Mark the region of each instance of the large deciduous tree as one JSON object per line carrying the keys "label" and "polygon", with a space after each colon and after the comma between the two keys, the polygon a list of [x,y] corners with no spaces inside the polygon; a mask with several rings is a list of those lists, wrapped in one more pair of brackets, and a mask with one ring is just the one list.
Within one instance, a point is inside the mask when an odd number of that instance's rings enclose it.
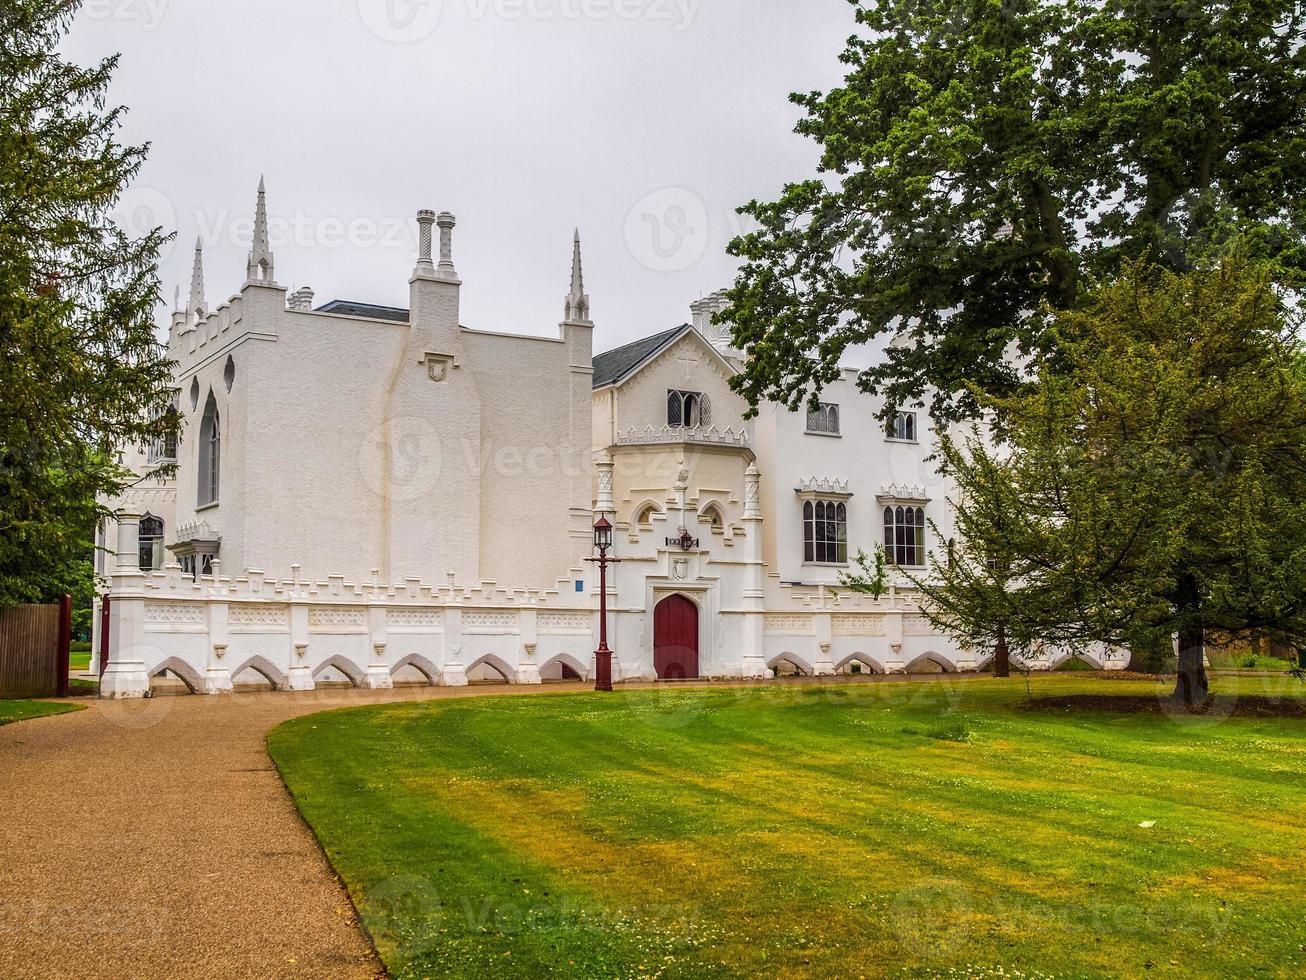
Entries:
{"label": "large deciduous tree", "polygon": [[1273,271],[1236,254],[1209,268],[1177,274],[1138,261],[1079,309],[1058,314],[1050,323],[1061,355],[1055,369],[1045,365],[1019,393],[998,398],[976,393],[982,405],[1002,417],[1002,443],[977,436],[942,440],[944,469],[956,482],[957,545],[922,586],[935,622],[969,642],[992,643],[1006,636],[1018,650],[1099,642],[1152,651],[1178,637],[1178,696],[1190,703],[1207,697],[1202,638],[1208,633],[1265,635],[1301,648],[1306,645],[1306,379],[1300,369],[1300,343],[1273,284]]}
{"label": "large deciduous tree", "polygon": [[57,49],[79,4],[73,0],[6,0],[0,7],[0,603],[40,601],[76,587],[88,574],[97,495],[116,495],[131,477],[117,464],[117,447],[161,438],[174,421],[161,410],[169,399],[170,365],[155,336],[153,315],[159,289],[157,258],[164,238],[161,229],[133,238],[111,220],[110,214],[143,162],[146,148],[120,145],[118,137],[123,109],[106,107],[106,94],[116,58],[85,69],[63,60]]}
{"label": "large deciduous tree", "polygon": [[1087,282],[1109,277],[1127,260],[1146,255],[1174,270],[1190,268],[1239,230],[1284,282],[1300,287],[1306,275],[1302,220],[1306,199],[1306,82],[1302,8],[1290,0],[853,0],[858,30],[841,57],[849,69],[841,88],[791,97],[807,111],[797,130],[821,144],[817,176],[786,187],[778,200],[744,206],[758,227],[732,242],[731,251],[745,261],[721,318],[734,323],[736,343],[752,356],[735,386],[754,405],[768,398],[795,408],[835,378],[846,348],[901,332],[883,363],[863,373],[860,383],[895,403],[929,396],[936,416],[949,419],[976,413],[975,388],[1001,395],[1020,382],[1009,353],[1044,354],[1052,343],[1042,311],[1073,309]]}

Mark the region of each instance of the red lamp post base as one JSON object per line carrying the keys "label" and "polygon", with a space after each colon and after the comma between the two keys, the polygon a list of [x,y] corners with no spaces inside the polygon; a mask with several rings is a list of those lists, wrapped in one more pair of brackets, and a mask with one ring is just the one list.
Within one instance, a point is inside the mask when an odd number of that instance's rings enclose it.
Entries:
{"label": "red lamp post base", "polygon": [[595,690],[601,692],[609,692],[613,691],[612,680],[612,651],[605,649],[600,649],[595,652]]}

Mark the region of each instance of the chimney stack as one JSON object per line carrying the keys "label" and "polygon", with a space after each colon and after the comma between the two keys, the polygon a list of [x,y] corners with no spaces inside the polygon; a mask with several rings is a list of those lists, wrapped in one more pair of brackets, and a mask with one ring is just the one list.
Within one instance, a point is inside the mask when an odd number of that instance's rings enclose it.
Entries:
{"label": "chimney stack", "polygon": [[312,288],[306,286],[300,288],[290,295],[287,302],[290,310],[305,312],[312,312],[313,304],[315,294]]}
{"label": "chimney stack", "polygon": [[713,316],[728,307],[729,303],[725,290],[721,290],[691,303],[692,324],[697,331],[714,346],[723,352],[731,347],[731,327],[727,324],[712,324]]}
{"label": "chimney stack", "polygon": [[437,223],[440,230],[440,257],[437,274],[440,278],[456,280],[457,276],[451,255],[451,245],[452,231],[456,223],[455,215],[447,211],[439,213]]}
{"label": "chimney stack", "polygon": [[432,255],[432,227],[436,220],[435,212],[427,209],[418,211],[417,218],[419,229],[419,254],[413,274],[414,277],[432,277],[436,274]]}

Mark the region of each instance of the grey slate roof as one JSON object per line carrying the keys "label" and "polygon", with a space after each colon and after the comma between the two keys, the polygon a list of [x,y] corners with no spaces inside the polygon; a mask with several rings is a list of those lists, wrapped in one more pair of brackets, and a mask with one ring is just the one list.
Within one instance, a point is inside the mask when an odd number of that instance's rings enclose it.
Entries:
{"label": "grey slate roof", "polygon": [[649,359],[657,354],[691,328],[687,323],[675,328],[637,341],[593,357],[593,387],[597,389],[620,381]]}
{"label": "grey slate roof", "polygon": [[337,299],[317,308],[315,312],[329,313],[340,315],[371,318],[406,323],[409,318],[409,310]]}

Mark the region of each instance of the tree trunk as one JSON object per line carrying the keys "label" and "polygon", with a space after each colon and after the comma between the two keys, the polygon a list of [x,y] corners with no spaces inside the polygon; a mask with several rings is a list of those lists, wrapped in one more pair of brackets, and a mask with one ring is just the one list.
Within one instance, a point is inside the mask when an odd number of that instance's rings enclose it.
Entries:
{"label": "tree trunk", "polygon": [[1005,631],[1000,631],[998,635],[994,653],[993,670],[994,676],[998,678],[1006,678],[1010,676],[1010,653]]}
{"label": "tree trunk", "polygon": [[1186,624],[1180,628],[1178,636],[1178,672],[1175,690],[1172,697],[1189,707],[1206,702],[1209,695],[1208,680],[1204,666],[1204,632],[1201,626],[1192,624],[1193,614],[1201,608],[1202,598],[1199,583],[1191,573],[1182,573],[1178,583],[1177,610],[1180,614],[1179,621]]}
{"label": "tree trunk", "polygon": [[1202,629],[1186,629],[1179,633],[1178,677],[1173,697],[1182,701],[1187,706],[1204,703],[1209,696],[1209,686],[1204,664],[1204,638]]}

